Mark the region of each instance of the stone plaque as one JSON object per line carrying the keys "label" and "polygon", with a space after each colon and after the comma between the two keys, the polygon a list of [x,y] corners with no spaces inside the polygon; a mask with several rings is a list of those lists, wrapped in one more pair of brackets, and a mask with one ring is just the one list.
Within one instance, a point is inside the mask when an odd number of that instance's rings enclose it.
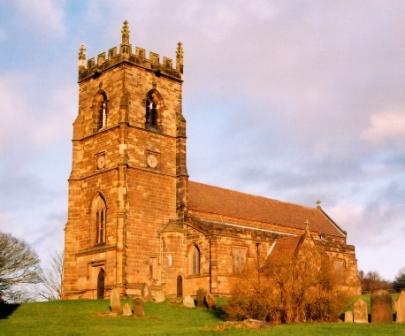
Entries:
{"label": "stone plaque", "polygon": [[405,321],[405,291],[403,290],[402,290],[398,299],[396,302],[396,307],[397,315],[396,322],[400,323],[404,323]]}
{"label": "stone plaque", "polygon": [[385,290],[379,290],[371,293],[371,321],[374,323],[381,323],[392,322],[392,299],[390,294]]}
{"label": "stone plaque", "polygon": [[358,299],[354,304],[353,309],[354,323],[368,323],[368,317],[367,304],[362,299]]}

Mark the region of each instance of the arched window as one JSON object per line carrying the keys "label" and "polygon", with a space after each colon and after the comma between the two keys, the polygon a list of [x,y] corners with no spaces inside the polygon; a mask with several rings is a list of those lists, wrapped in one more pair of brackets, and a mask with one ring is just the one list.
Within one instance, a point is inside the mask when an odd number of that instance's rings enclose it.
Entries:
{"label": "arched window", "polygon": [[148,93],[146,101],[146,110],[145,127],[151,129],[153,129],[157,130],[158,128],[158,121],[161,104],[157,93],[154,89]]}
{"label": "arched window", "polygon": [[104,129],[102,128],[106,127],[107,121],[107,98],[105,93],[104,92],[100,92],[97,98],[98,120],[97,118],[97,130]]}
{"label": "arched window", "polygon": [[196,275],[200,274],[200,252],[199,248],[195,245],[193,245],[190,251],[189,258],[189,273],[192,275]]}
{"label": "arched window", "polygon": [[106,205],[104,199],[99,195],[98,195],[95,201],[94,206],[94,210],[93,214],[95,223],[95,240],[96,244],[103,244],[105,243],[106,231]]}

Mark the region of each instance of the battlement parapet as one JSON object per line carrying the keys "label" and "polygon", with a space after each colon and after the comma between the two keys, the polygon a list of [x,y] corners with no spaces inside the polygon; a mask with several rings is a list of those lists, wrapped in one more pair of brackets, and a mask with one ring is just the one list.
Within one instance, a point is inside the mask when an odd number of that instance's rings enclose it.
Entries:
{"label": "battlement parapet", "polygon": [[171,58],[164,56],[161,63],[160,55],[154,52],[150,52],[147,58],[145,48],[137,47],[133,48],[129,41],[129,28],[126,20],[123,25],[122,36],[122,41],[119,48],[114,47],[105,52],[101,53],[97,56],[97,60],[93,57],[86,60],[86,50],[83,44],[80,46],[78,62],[78,81],[80,82],[88,78],[97,77],[106,70],[124,62],[135,65],[154,72],[159,76],[166,76],[181,81],[183,74],[183,50],[182,45],[179,41],[176,52],[176,66],[174,66]]}

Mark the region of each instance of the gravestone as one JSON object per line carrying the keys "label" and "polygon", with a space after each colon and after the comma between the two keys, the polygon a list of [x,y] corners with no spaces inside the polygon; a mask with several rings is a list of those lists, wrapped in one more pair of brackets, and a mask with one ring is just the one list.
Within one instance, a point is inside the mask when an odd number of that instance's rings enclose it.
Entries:
{"label": "gravestone", "polygon": [[117,314],[121,314],[122,310],[121,310],[120,291],[118,288],[114,288],[111,290],[110,297],[110,308],[112,313]]}
{"label": "gravestone", "polygon": [[404,323],[405,321],[405,291],[403,290],[402,290],[398,299],[396,302],[396,307],[397,315],[396,322],[400,323]]}
{"label": "gravestone", "polygon": [[392,322],[392,299],[390,294],[385,290],[377,290],[371,294],[371,321],[374,323],[381,323]]}
{"label": "gravestone", "polygon": [[183,305],[188,308],[195,308],[195,305],[194,300],[190,295],[189,297],[188,295],[184,297],[183,301]]}
{"label": "gravestone", "polygon": [[142,317],[145,315],[144,310],[144,301],[140,298],[135,298],[133,301],[133,306],[134,316],[138,317]]}
{"label": "gravestone", "polygon": [[197,307],[204,307],[205,305],[205,297],[207,294],[206,290],[205,290],[201,288],[197,290],[197,292],[196,303]]}
{"label": "gravestone", "polygon": [[205,302],[208,308],[210,309],[214,309],[216,306],[216,302],[215,298],[212,294],[208,293],[205,298]]}
{"label": "gravestone", "polygon": [[154,291],[153,299],[155,302],[160,303],[165,301],[165,296],[163,291],[156,291],[155,293]]}
{"label": "gravestone", "polygon": [[145,282],[142,287],[142,292],[141,290],[142,297],[144,300],[148,300],[151,299],[151,293],[149,287]]}
{"label": "gravestone", "polygon": [[132,310],[129,304],[127,303],[125,303],[123,307],[123,311],[122,315],[125,316],[132,316]]}
{"label": "gravestone", "polygon": [[354,323],[368,323],[368,317],[367,304],[361,299],[359,299],[354,303],[353,308]]}
{"label": "gravestone", "polygon": [[353,312],[351,311],[346,311],[344,317],[344,322],[347,323],[353,323]]}

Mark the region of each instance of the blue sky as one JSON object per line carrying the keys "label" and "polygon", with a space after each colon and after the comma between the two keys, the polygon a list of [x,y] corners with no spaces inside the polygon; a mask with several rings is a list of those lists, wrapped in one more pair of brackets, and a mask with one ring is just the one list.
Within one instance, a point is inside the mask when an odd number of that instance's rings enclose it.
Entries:
{"label": "blue sky", "polygon": [[235,1],[52,1],[0,0],[0,114],[0,229],[31,242],[45,263],[53,252],[63,248],[63,230],[66,219],[67,197],[67,180],[70,170],[72,123],[77,113],[77,54],[80,43],[85,42],[90,57],[119,44],[122,21],[126,18],[130,23],[132,44],[174,58],[177,41],[183,41],[185,50],[184,112],[188,123],[188,164],[190,177],[194,180],[311,206],[320,198],[323,207],[348,233],[348,242],[355,245],[360,270],[376,270],[389,279],[393,279],[400,268],[405,266],[405,4],[402,0],[336,1],[267,1],[261,0]]}

